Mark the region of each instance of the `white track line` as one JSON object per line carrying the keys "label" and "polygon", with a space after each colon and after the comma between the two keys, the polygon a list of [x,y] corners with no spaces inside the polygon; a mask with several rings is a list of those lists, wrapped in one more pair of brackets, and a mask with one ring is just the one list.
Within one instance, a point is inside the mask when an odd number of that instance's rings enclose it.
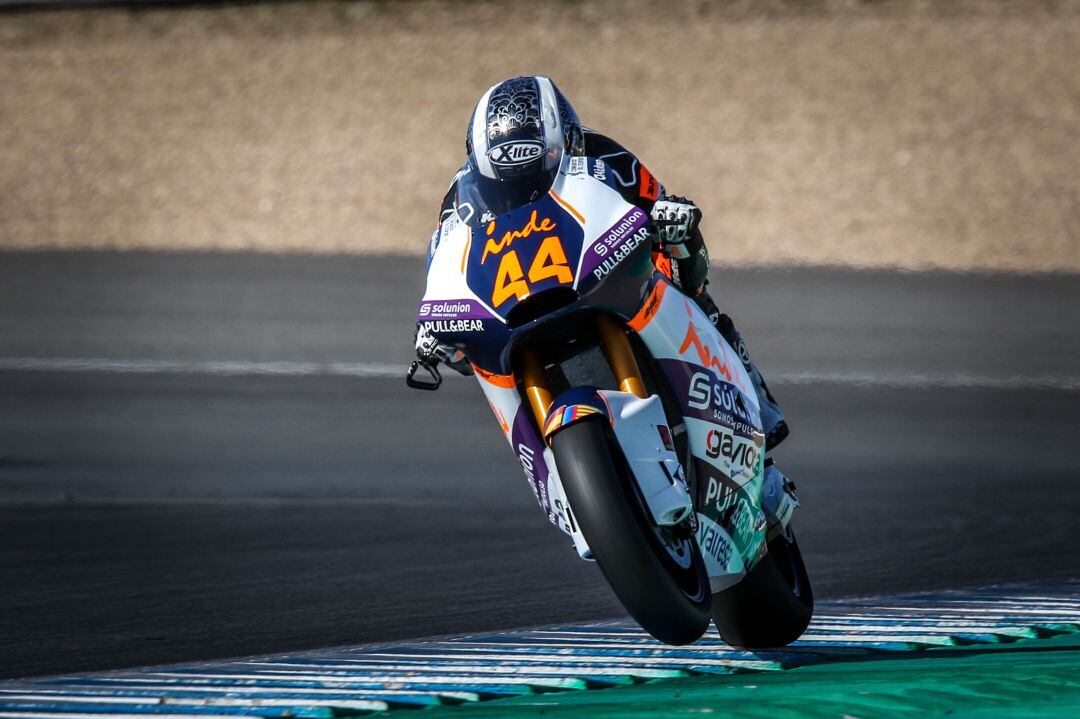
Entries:
{"label": "white track line", "polygon": [[330,363],[275,361],[271,362],[236,361],[183,361],[140,359],[135,360],[90,358],[42,358],[0,357],[0,371],[68,372],[79,373],[136,374],[191,374],[221,376],[340,376],[353,377],[404,378],[407,365],[368,363]]}
{"label": "white track line", "polygon": [[0,719],[101,719],[105,716],[109,719],[161,719],[167,717],[175,717],[179,719],[191,719],[192,716],[196,716],[200,719],[237,719],[236,714],[201,714],[193,715],[189,713],[118,713],[110,712],[106,715],[92,712],[42,711],[28,709],[21,711],[14,711],[8,710],[0,711]]}
{"label": "white track line", "polygon": [[939,373],[926,374],[870,373],[807,372],[803,373],[767,375],[769,383],[802,385],[809,384],[831,384],[904,389],[1014,389],[1080,391],[1080,376],[1056,375],[1017,375],[995,376],[960,373],[955,374]]}
{"label": "white track line", "polygon": [[[496,650],[486,651],[480,648],[471,648],[449,653],[411,654],[406,652],[372,653],[373,657],[417,659],[482,661],[515,661],[524,660],[545,663],[549,665],[570,664],[601,664],[616,663],[626,666],[639,665],[709,666],[764,670],[780,669],[780,662],[748,659],[720,659],[692,657],[674,657],[658,654],[628,655],[624,649],[624,654],[593,654],[561,652],[541,652],[522,645],[502,652]],[[591,649],[588,647],[576,647],[580,649]],[[610,647],[597,647],[602,649]]]}
{"label": "white track line", "polygon": [[[378,663],[344,659],[322,663],[299,663],[259,661],[241,662],[241,664],[265,668],[280,667],[293,670],[305,669],[325,671],[364,672],[385,672],[390,670],[415,673],[415,683],[422,684],[425,676],[432,673],[455,675],[525,675],[581,676],[585,667],[563,667],[524,665],[472,665],[464,663],[455,663],[451,666],[414,663]],[[681,676],[685,674],[679,670],[640,669],[624,667],[602,667],[597,672],[613,676],[648,676],[656,678]]]}
{"label": "white track line", "polygon": [[[0,371],[96,373],[119,374],[187,374],[219,376],[321,376],[403,379],[407,366],[405,362],[398,364],[356,362],[230,361],[195,361],[139,359],[0,357]],[[967,374],[924,373],[804,372],[769,374],[770,383],[802,385],[828,384],[873,387],[931,389],[935,388],[980,389],[1015,389],[1080,391],[1080,376],[1062,375],[1014,375],[998,376]],[[446,372],[449,377],[457,376],[452,372]]]}
{"label": "white track line", "polygon": [[[370,712],[386,710],[386,702],[367,700],[339,699],[330,700],[310,698],[298,699],[221,697],[206,697],[198,698],[163,696],[159,697],[102,696],[76,693],[56,694],[35,693],[29,694],[4,696],[5,700],[13,702],[43,703],[41,704],[68,702],[76,704],[93,705],[99,704],[112,705],[169,705],[206,707],[210,706],[263,707],[336,707],[358,709]],[[479,701],[478,696],[470,701]]]}
{"label": "white track line", "polygon": [[[297,672],[249,672],[245,673],[181,672],[164,671],[160,672],[146,672],[147,676],[167,679],[202,680],[236,680],[249,682],[266,681],[316,682],[329,687],[342,684],[369,683],[356,678],[361,674]],[[522,684],[558,688],[584,688],[585,683],[579,680],[546,676],[508,675],[504,676],[486,676],[470,678],[467,684],[478,685]],[[363,677],[375,677],[378,682],[388,685],[414,683],[459,685],[464,683],[460,677],[446,676],[425,676],[421,683],[416,676],[388,673],[364,673]]]}

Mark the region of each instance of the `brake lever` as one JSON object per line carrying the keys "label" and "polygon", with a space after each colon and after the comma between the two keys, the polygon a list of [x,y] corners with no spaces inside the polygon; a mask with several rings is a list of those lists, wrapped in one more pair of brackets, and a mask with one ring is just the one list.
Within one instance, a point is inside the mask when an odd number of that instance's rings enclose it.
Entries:
{"label": "brake lever", "polygon": [[[406,376],[406,384],[411,388],[432,391],[439,389],[442,383],[442,378],[436,364],[422,363],[418,360],[412,362]],[[434,381],[419,380],[415,379],[415,375],[421,366],[427,370]]]}

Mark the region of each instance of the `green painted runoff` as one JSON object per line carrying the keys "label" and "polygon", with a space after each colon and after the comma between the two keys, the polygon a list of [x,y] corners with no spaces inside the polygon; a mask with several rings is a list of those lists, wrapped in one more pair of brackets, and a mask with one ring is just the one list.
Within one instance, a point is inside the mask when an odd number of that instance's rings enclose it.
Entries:
{"label": "green painted runoff", "polygon": [[500,718],[633,719],[711,715],[740,718],[789,719],[897,717],[947,715],[953,719],[1004,717],[1031,719],[1080,717],[1080,635],[1074,634],[1012,643],[941,648],[914,652],[880,652],[867,657],[787,670],[662,680],[604,690],[551,693],[487,702],[421,710],[423,719],[495,719]]}

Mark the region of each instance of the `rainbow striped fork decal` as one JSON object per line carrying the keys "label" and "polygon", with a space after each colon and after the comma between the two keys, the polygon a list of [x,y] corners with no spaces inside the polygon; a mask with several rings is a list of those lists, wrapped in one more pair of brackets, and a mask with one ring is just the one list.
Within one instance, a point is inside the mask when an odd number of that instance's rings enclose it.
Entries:
{"label": "rainbow striped fork decal", "polygon": [[557,431],[583,418],[600,413],[599,409],[586,405],[575,404],[567,406],[561,406],[550,412],[544,427],[544,436],[547,440]]}
{"label": "rainbow striped fork decal", "polygon": [[818,611],[805,637],[782,651],[752,653],[731,649],[713,636],[688,647],[669,647],[650,638],[628,620],[607,621],[254,658],[0,682],[0,719],[82,719],[160,717],[337,717],[444,704],[459,704],[528,694],[587,690],[696,675],[780,670],[837,659],[948,646],[1010,642],[1080,631],[1080,580],[924,594],[818,602]]}

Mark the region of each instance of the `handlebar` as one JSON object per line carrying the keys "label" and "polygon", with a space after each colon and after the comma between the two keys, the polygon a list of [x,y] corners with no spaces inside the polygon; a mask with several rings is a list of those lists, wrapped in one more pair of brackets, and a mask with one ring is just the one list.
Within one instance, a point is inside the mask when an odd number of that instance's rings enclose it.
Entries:
{"label": "handlebar", "polygon": [[[439,389],[442,383],[442,378],[440,373],[437,368],[437,361],[433,363],[426,362],[422,363],[418,360],[414,360],[411,364],[406,376],[406,383],[408,387],[415,389],[433,391]],[[422,380],[415,379],[415,375],[422,366],[432,376],[432,381]]]}

